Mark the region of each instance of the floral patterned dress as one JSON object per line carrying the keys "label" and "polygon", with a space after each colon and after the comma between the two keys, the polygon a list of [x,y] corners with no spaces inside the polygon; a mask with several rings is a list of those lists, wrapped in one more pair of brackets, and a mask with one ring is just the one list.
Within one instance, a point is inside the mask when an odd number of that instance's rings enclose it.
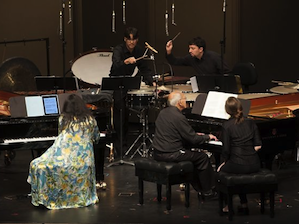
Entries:
{"label": "floral patterned dress", "polygon": [[95,167],[94,161],[93,142],[99,140],[99,130],[96,122],[94,118],[91,118],[84,122],[84,131],[80,126],[81,123],[73,121],[68,128],[62,130],[61,126],[62,116],[59,117],[59,134],[51,147],[39,157],[31,161],[29,171],[29,175],[27,181],[31,186],[32,204],[36,206],[43,205],[50,209],[57,209],[82,207],[97,203],[99,201],[96,190]]}

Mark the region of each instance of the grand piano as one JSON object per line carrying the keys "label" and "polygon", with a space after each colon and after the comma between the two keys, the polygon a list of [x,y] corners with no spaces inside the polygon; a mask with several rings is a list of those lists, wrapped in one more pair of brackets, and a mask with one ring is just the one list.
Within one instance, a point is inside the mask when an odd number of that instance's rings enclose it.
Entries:
{"label": "grand piano", "polygon": [[[58,134],[58,116],[21,117],[11,117],[9,106],[5,109],[4,107],[11,98],[18,96],[17,94],[0,91],[1,100],[0,104],[2,105],[0,119],[0,153],[4,151],[4,162],[7,166],[11,163],[18,150],[26,150],[31,151],[32,159],[39,155],[45,150],[51,146]],[[111,124],[111,113],[112,97],[109,93],[95,94],[91,94],[87,91],[78,93],[83,96],[82,97],[88,107],[89,107],[97,121],[101,134],[100,142],[94,146],[95,152],[96,165],[97,179],[104,180],[103,168],[104,164],[104,153],[105,145],[112,142],[113,136],[115,134]],[[37,95],[52,94],[55,92],[36,92],[32,93],[26,92],[25,95]]]}
{"label": "grand piano", "polygon": [[[284,151],[289,150],[291,151],[293,156],[295,157],[297,144],[299,137],[299,120],[298,116],[299,104],[299,91],[298,93],[282,94],[273,94],[269,93],[261,94],[242,94],[238,95],[238,98],[248,100],[250,101],[250,108],[248,117],[254,119],[259,129],[262,140],[263,146],[259,153],[263,166],[272,170],[272,164],[275,156],[281,155]],[[192,127],[197,131],[214,134],[221,140],[221,130],[224,120],[201,116],[201,115],[192,113],[192,110],[187,109],[184,113]],[[221,152],[221,145],[210,144],[208,143],[203,146],[203,149],[213,152],[218,156]]]}

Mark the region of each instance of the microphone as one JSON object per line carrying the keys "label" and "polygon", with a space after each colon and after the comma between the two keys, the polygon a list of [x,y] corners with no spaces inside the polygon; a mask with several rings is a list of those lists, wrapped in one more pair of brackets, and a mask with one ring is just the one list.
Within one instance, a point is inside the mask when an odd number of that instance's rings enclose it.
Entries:
{"label": "microphone", "polygon": [[115,12],[113,9],[112,16],[112,32],[115,33]]}
{"label": "microphone", "polygon": [[69,0],[69,19],[68,23],[69,25],[72,21],[72,5],[71,0]]}
{"label": "microphone", "polygon": [[126,25],[126,2],[127,1],[123,0],[123,24]]}
{"label": "microphone", "polygon": [[146,42],[145,43],[146,47],[155,53],[157,53],[159,52],[152,47]]}
{"label": "microphone", "polygon": [[60,19],[59,30],[59,34],[61,37],[62,33],[62,11],[60,11],[59,17]]}
{"label": "microphone", "polygon": [[226,10],[226,0],[224,0],[223,5],[223,12],[227,11]]}

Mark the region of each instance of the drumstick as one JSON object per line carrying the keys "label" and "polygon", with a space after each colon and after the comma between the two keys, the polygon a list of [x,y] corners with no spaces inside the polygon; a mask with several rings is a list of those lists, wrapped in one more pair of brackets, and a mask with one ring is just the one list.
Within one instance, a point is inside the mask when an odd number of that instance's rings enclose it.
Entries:
{"label": "drumstick", "polygon": [[172,37],[172,43],[181,33],[180,31],[173,39]]}
{"label": "drumstick", "polygon": [[147,47],[143,55],[143,56],[140,57],[135,60],[137,61],[146,57],[147,57],[147,54],[146,54],[148,50],[148,49]]}
{"label": "drumstick", "polygon": [[144,55],[136,59],[135,60],[137,61],[142,59],[148,56],[146,55]]}

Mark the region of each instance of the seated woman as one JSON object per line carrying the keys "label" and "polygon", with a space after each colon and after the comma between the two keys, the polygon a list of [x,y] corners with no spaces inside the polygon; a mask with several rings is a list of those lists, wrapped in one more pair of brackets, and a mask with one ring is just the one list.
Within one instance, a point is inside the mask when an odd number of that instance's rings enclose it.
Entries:
{"label": "seated woman", "polygon": [[27,181],[31,186],[32,204],[36,206],[42,205],[49,209],[57,209],[82,207],[97,203],[99,200],[97,196],[96,188],[95,167],[94,160],[93,143],[99,140],[100,135],[96,120],[92,116],[89,110],[82,99],[77,94],[70,94],[64,104],[61,115],[59,118],[59,125],[58,130],[59,134],[52,146],[48,149],[39,157],[30,162],[29,175]]}
{"label": "seated woman", "polygon": [[[230,119],[223,123],[222,136],[223,147],[222,152],[222,157],[224,161],[217,170],[217,172],[222,171],[222,172],[238,174],[247,174],[251,173],[258,172],[260,168],[260,160],[257,152],[261,147],[262,143],[260,137],[257,126],[253,120],[248,118],[243,118],[243,110],[241,102],[237,98],[233,97],[229,97],[226,102],[225,107],[226,112],[230,115]],[[247,204],[247,198],[246,194],[239,194],[241,205],[237,208],[240,213],[248,214],[249,212]],[[228,212],[228,207],[226,206],[223,210],[224,212]]]}

